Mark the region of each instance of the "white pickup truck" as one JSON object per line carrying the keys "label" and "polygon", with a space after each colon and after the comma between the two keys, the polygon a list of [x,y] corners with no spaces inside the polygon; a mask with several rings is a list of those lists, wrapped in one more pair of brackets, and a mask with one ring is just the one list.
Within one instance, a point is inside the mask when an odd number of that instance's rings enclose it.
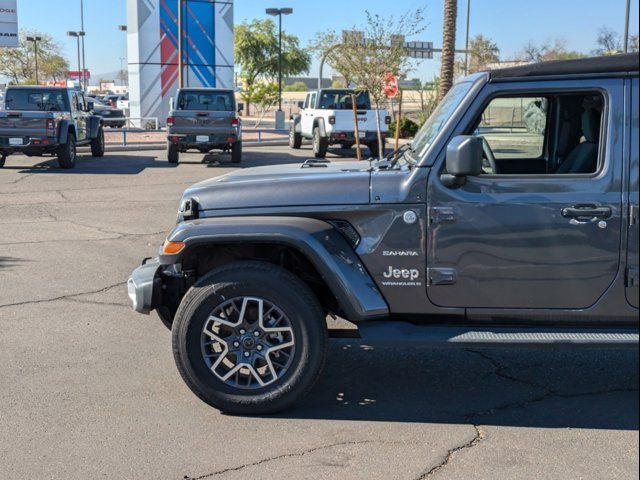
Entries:
{"label": "white pickup truck", "polygon": [[[347,89],[323,89],[319,91],[308,93],[299,114],[292,116],[289,137],[289,144],[292,149],[300,149],[303,139],[312,140],[314,156],[318,158],[325,158],[329,146],[339,145],[343,148],[350,148],[356,143],[352,98],[353,90]],[[376,125],[376,111],[372,109],[369,94],[365,90],[356,93],[356,103],[360,143],[368,147],[372,156],[378,156],[378,141]],[[391,118],[383,109],[380,113],[380,124],[384,148]]]}

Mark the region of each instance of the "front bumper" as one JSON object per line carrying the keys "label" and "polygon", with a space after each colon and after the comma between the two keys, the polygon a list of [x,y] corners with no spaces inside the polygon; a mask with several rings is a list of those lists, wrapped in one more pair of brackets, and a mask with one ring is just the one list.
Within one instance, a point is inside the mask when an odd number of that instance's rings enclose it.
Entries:
{"label": "front bumper", "polygon": [[140,266],[133,271],[127,282],[128,294],[132,302],[133,309],[139,313],[148,314],[153,310],[159,306],[161,286],[161,280],[158,273],[160,269],[160,262],[158,258],[154,258],[146,261]]}

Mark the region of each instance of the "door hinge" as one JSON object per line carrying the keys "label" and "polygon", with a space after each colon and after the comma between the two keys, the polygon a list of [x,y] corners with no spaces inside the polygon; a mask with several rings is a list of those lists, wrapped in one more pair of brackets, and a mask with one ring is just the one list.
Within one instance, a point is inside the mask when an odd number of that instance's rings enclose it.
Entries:
{"label": "door hinge", "polygon": [[445,222],[455,222],[455,216],[453,208],[449,207],[430,207],[428,210],[429,223],[433,225]]}
{"label": "door hinge", "polygon": [[629,207],[629,225],[634,225],[638,223],[639,211],[639,206],[632,203]]}
{"label": "door hinge", "polygon": [[451,285],[456,283],[457,279],[457,273],[456,269],[452,268],[427,268],[427,286]]}
{"label": "door hinge", "polygon": [[640,282],[640,276],[638,267],[628,267],[626,273],[626,286],[631,288],[639,286]]}

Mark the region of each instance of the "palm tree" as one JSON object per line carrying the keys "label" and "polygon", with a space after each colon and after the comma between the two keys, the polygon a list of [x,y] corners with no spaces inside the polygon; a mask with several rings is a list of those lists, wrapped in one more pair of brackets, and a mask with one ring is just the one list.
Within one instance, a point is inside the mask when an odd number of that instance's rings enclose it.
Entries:
{"label": "palm tree", "polygon": [[444,0],[443,42],[442,47],[441,69],[440,78],[440,99],[446,94],[453,84],[455,56],[455,42],[456,30],[457,8],[457,0]]}

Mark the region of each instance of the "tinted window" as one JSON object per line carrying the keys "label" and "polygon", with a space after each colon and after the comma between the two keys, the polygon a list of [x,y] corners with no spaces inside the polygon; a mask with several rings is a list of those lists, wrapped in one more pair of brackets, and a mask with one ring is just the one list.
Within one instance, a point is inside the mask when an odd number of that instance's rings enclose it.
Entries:
{"label": "tinted window", "polygon": [[6,92],[5,107],[6,110],[28,111],[68,111],[66,92],[60,91],[36,89],[10,89]]}
{"label": "tinted window", "polygon": [[[322,109],[341,110],[349,110],[353,109],[352,98],[354,91],[345,89],[346,90],[339,90],[325,91],[321,92],[319,104],[318,108]],[[356,94],[356,101],[357,109],[366,110],[371,109],[371,105],[369,93],[365,91],[361,91]]]}
{"label": "tinted window", "polygon": [[194,110],[227,111],[231,112],[235,111],[235,100],[232,92],[181,92],[178,99],[177,108],[180,110]]}

